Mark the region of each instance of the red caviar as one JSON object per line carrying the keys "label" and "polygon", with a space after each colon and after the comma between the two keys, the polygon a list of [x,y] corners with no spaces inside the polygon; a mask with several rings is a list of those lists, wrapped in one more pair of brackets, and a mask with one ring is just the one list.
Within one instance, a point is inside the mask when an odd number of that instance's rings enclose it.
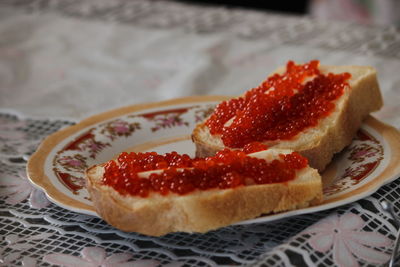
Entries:
{"label": "red caviar", "polygon": [[[182,195],[189,193],[195,190],[225,189],[252,184],[263,184],[287,182],[294,179],[296,170],[306,167],[308,163],[307,159],[296,152],[285,155],[280,155],[280,160],[273,160],[271,163],[261,159],[250,157],[243,151],[235,151],[226,149],[218,152],[214,157],[190,159],[188,155],[180,155],[175,152],[160,155],[154,152],[146,153],[122,153],[116,161],[109,161],[105,166],[105,171],[102,180],[104,184],[112,187],[123,195],[130,195],[143,197],[147,197],[151,192],[155,192],[164,195],[171,193]],[[163,171],[151,173],[148,177],[144,177],[140,172],[161,169]]]}
{"label": "red caviar", "polygon": [[329,115],[335,107],[334,101],[342,95],[346,86],[348,86],[347,80],[352,76],[348,73],[336,74],[330,73],[326,75],[320,73],[318,66],[320,61],[314,61],[301,65],[297,65],[292,61],[288,61],[286,68],[286,72],[282,74],[275,74],[270,77],[259,86],[248,91],[241,97],[220,103],[206,123],[212,135],[219,134],[226,147],[241,148],[245,145],[252,142],[261,142],[271,140],[289,140],[308,127],[313,127],[318,124],[318,120]]}

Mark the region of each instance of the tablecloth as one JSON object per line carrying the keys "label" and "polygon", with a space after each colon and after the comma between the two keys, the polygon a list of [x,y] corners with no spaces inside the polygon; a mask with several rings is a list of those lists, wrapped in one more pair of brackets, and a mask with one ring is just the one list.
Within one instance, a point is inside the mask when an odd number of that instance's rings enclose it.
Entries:
{"label": "tablecloth", "polygon": [[314,20],[310,18],[231,8],[200,6],[168,1],[116,1],[39,0],[21,1],[0,1],[0,236],[0,266],[47,266],[52,264],[68,266],[201,266],[234,265],[279,266],[372,266],[383,264],[388,260],[396,230],[394,222],[380,207],[379,201],[386,199],[395,204],[395,210],[399,214],[399,180],[387,185],[370,197],[336,209],[293,217],[276,222],[226,227],[206,234],[171,234],[158,238],[118,231],[98,218],[80,214],[61,208],[47,201],[42,192],[31,186],[24,172],[27,160],[43,138],[59,129],[73,124],[88,116],[117,107],[194,95],[237,95],[259,83],[274,69],[290,60],[301,62],[318,59],[324,64],[355,65],[370,65],[376,67],[385,105],[374,117],[400,128],[400,75],[400,32],[396,27],[366,26],[341,22]]}

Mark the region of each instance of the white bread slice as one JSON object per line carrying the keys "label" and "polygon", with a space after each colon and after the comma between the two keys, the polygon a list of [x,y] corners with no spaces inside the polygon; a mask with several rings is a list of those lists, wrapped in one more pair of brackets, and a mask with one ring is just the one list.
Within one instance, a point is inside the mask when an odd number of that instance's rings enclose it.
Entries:
{"label": "white bread slice", "polygon": [[[331,160],[334,154],[341,151],[343,148],[351,143],[352,139],[359,128],[363,120],[367,117],[369,113],[380,109],[383,103],[376,75],[376,69],[366,66],[325,66],[323,65],[319,67],[321,74],[333,73],[336,74],[347,72],[351,74],[349,85],[342,96],[335,101],[335,109],[328,117],[321,119],[316,127],[307,129],[300,133],[290,140],[281,140],[269,141],[263,142],[270,148],[281,148],[290,149],[298,152],[309,159],[310,166],[317,169],[321,172]],[[196,126],[192,134],[192,139],[196,146],[196,156],[201,157],[212,156],[218,151],[225,147],[219,135],[211,135],[207,126],[202,122]],[[286,68],[280,68],[275,73],[283,73]]]}
{"label": "white bread slice", "polygon": [[[101,184],[104,171],[103,165],[95,165],[87,170],[86,174],[87,182],[87,188],[98,214],[110,224],[121,230],[129,232],[136,232],[148,235],[159,236],[172,232],[204,232],[244,220],[254,218],[263,214],[278,212],[300,208],[322,202],[322,185],[320,176],[316,170],[308,167],[297,171],[295,179],[289,182],[260,185],[253,185],[243,186],[232,189],[215,189],[203,191],[197,190],[185,195],[171,193],[166,196],[162,196],[156,193],[152,193],[145,198],[130,196],[123,196],[111,187]],[[249,155],[258,158],[263,158],[268,161],[279,158],[278,154],[286,154],[292,151],[276,149],[257,152]],[[147,171],[142,177],[148,175]]]}

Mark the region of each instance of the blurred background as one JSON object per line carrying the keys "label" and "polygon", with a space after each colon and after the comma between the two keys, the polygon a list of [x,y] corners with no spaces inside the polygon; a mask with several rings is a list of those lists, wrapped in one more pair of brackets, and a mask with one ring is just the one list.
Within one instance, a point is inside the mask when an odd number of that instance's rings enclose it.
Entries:
{"label": "blurred background", "polygon": [[400,33],[399,28],[400,0],[303,0],[291,1],[161,0],[0,0],[0,108],[15,110],[28,116],[65,118],[79,120],[102,111],[123,106],[195,95],[237,95],[259,83],[269,73],[290,60],[301,62],[318,59],[324,64],[341,65],[371,65],[378,69],[384,94],[386,98],[386,106],[380,116],[400,122],[390,106],[397,107],[400,99],[396,88],[400,88],[397,71],[400,67]]}
{"label": "blurred background", "polygon": [[400,0],[309,0],[287,1],[236,1],[220,0],[216,1],[208,0],[184,0],[180,2],[188,2],[200,4],[235,7],[251,9],[262,10],[298,15],[310,15],[314,18],[326,20],[335,20],[346,21],[364,24],[391,25],[395,25],[400,26]]}

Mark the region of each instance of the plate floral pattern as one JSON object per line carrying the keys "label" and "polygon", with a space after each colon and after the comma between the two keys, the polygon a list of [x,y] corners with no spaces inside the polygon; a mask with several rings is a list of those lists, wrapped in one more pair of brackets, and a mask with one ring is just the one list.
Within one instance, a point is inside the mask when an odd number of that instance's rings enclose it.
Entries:
{"label": "plate floral pattern", "polygon": [[[164,102],[149,105],[128,107],[95,116],[51,136],[46,140],[31,159],[28,165],[28,173],[32,182],[42,188],[54,202],[67,208],[84,213],[95,214],[85,187],[84,172],[90,166],[107,161],[123,151],[155,151],[162,153],[173,150],[193,156],[195,151],[190,139],[191,132],[195,125],[211,113],[215,104],[226,97],[195,97]],[[319,206],[258,218],[243,223],[262,222],[297,214],[327,209],[354,201],[370,194],[377,190],[380,186],[393,179],[398,172],[399,166],[388,173],[387,168],[392,162],[393,155],[398,157],[399,141],[393,141],[394,137],[381,134],[390,127],[370,117],[358,132],[351,145],[335,157],[332,163],[322,175],[326,183],[324,187],[325,202]],[[390,129],[394,135],[400,136],[396,130]]]}
{"label": "plate floral pattern", "polygon": [[370,175],[381,163],[383,159],[384,151],[383,146],[380,141],[368,132],[364,127],[358,131],[351,145],[346,148],[339,155],[341,163],[346,162],[346,164],[342,165],[342,170],[337,172],[337,177],[334,183],[324,189],[324,193],[325,197],[334,195],[346,190],[350,190],[360,183]]}
{"label": "plate floral pattern", "polygon": [[[195,123],[202,120],[208,115],[209,111],[213,109],[214,105],[193,105],[179,109],[169,108],[158,111],[138,114],[131,114],[99,124],[80,134],[73,140],[69,142],[57,152],[53,160],[53,171],[58,180],[69,190],[78,196],[84,188],[84,172],[89,166],[99,162],[96,161],[98,154],[103,152],[107,148],[113,146],[115,142],[123,139],[129,146],[131,138],[132,144],[136,141],[134,135],[142,130],[148,130],[152,133],[165,131],[166,129],[173,130],[182,130],[189,134]],[[122,147],[121,153],[125,147]]]}

